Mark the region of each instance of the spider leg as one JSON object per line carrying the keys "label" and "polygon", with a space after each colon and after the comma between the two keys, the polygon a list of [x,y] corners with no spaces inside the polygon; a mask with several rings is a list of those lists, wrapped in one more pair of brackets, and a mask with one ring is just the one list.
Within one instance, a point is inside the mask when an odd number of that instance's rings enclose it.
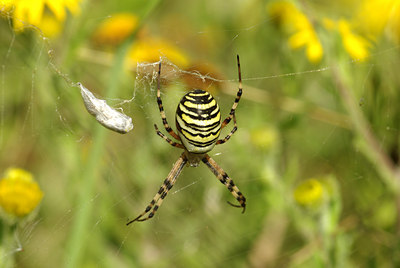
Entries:
{"label": "spider leg", "polygon": [[202,160],[202,162],[206,164],[209,168],[220,181],[222,183],[225,185],[235,198],[240,204],[241,205],[235,205],[229,202],[228,203],[233,206],[236,207],[242,207],[243,209],[242,213],[246,212],[245,211],[246,205],[246,199],[240,191],[233,181],[223,169],[210,157],[206,154],[205,155]]}
{"label": "spider leg", "polygon": [[[177,178],[180,174],[184,166],[188,162],[184,152],[179,158],[175,163],[167,177],[164,181],[162,185],[159,190],[150,203],[146,208],[139,216],[134,219],[129,221],[126,225],[128,225],[136,221],[145,221],[153,217],[156,212],[161,205],[168,192],[173,186]],[[141,218],[148,213],[149,213],[147,217]]]}
{"label": "spider leg", "polygon": [[179,148],[184,149],[184,146],[182,144],[175,142],[170,139],[160,131],[159,130],[156,124],[154,124],[155,129],[157,134],[158,135],[162,138],[172,146]]}
{"label": "spider leg", "polygon": [[236,132],[237,128],[236,118],[235,113],[233,116],[234,126],[230,133],[223,139],[217,140],[216,144],[219,145],[217,144],[222,144],[228,141],[232,135]]}
{"label": "spider leg", "polygon": [[242,84],[241,73],[240,64],[239,55],[237,55],[238,74],[239,80],[239,88],[234,102],[230,112],[227,118],[223,121],[221,125],[221,129],[225,127],[231,120],[233,117],[239,101],[241,101],[240,100],[242,93]]}
{"label": "spider leg", "polygon": [[173,137],[177,140],[179,141],[180,139],[179,137],[169,125],[167,121],[167,120],[163,106],[161,97],[160,86],[160,82],[161,66],[161,62],[160,60],[159,66],[157,82],[157,101],[160,113],[165,130]]}

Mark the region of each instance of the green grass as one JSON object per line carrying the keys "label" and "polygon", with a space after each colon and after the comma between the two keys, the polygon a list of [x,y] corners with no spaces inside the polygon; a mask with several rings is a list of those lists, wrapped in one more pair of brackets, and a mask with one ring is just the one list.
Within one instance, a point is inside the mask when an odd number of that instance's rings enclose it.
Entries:
{"label": "green grass", "polygon": [[[33,172],[45,195],[35,220],[22,222],[16,234],[24,250],[5,256],[14,258],[18,267],[341,267],[396,267],[400,261],[398,238],[399,200],[398,170],[399,140],[399,50],[397,44],[382,37],[371,49],[371,55],[366,62],[353,62],[341,47],[338,35],[321,34],[325,56],[317,66],[308,62],[303,50],[293,51],[287,46],[287,37],[275,27],[265,10],[266,3],[233,4],[228,8],[211,1],[200,2],[120,1],[117,7],[113,1],[96,3],[87,1],[79,18],[70,17],[62,38],[44,42],[35,30],[14,34],[6,18],[0,19],[0,121],[0,172],[13,165]],[[153,125],[162,126],[155,95],[156,84],[152,72],[145,78],[125,69],[124,60],[129,45],[137,40],[136,32],[115,51],[113,60],[82,54],[83,49],[98,50],[90,41],[90,34],[103,18],[117,11],[134,11],[142,20],[140,26],[150,34],[168,39],[182,50],[194,64],[205,63],[217,70],[223,80],[215,94],[223,116],[228,114],[237,90],[236,54],[240,54],[244,91],[237,110],[238,130],[226,144],[215,147],[210,154],[229,175],[247,198],[247,208],[245,214],[225,203],[234,199],[226,189],[204,165],[185,168],[154,218],[146,222],[137,222],[127,227],[126,222],[141,213],[156,192],[182,151],[171,147],[156,135]],[[134,99],[121,105],[125,113],[133,118],[134,128],[129,134],[122,135],[103,128],[85,110],[76,82],[81,82],[115,108],[123,100]],[[293,191],[300,182],[312,178],[319,179],[325,190],[322,204],[309,208],[300,207],[293,198]],[[162,96],[169,123],[174,126],[174,112],[186,86],[182,79],[175,77],[162,85]],[[270,136],[271,142],[263,147],[254,136],[257,131]],[[311,15],[316,16],[319,6],[310,9]],[[334,9],[331,15],[341,14],[342,10]],[[46,52],[53,50],[52,58]]]}

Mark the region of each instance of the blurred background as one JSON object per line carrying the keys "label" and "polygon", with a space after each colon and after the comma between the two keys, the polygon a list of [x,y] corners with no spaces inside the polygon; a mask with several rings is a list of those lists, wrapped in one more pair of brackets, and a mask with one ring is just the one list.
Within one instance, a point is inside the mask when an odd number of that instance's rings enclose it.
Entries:
{"label": "blurred background", "polygon": [[[312,1],[152,1],[9,0],[0,2],[0,174],[0,227],[0,267],[400,267],[399,223],[400,203],[399,143],[400,105],[399,77],[400,4],[394,0]],[[223,118],[228,115],[238,89],[236,54],[240,54],[243,83],[243,95],[236,111],[238,130],[227,143],[215,147],[209,154],[229,175],[248,200],[245,214],[226,203],[236,201],[205,165],[185,168],[153,219],[125,226],[127,222],[140,214],[151,201],[182,151],[169,145],[154,133],[154,123],[165,135],[156,100],[158,62],[162,60],[161,89],[164,106],[170,125],[175,129],[174,117],[178,102],[187,91],[198,88],[211,92],[219,103]],[[133,120],[134,128],[126,134],[117,133],[102,126],[85,108],[78,82],[90,90],[96,97]],[[223,130],[221,136],[227,136],[233,124]]]}

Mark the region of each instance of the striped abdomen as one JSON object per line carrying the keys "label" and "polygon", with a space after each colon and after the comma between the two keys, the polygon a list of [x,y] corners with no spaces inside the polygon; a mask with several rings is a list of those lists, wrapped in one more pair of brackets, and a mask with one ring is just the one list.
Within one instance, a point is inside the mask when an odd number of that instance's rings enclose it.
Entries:
{"label": "striped abdomen", "polygon": [[205,153],[211,150],[215,145],[220,133],[221,125],[221,118],[219,106],[213,96],[207,92],[199,89],[197,89],[188,93],[183,97],[178,105],[176,113],[176,124],[178,132],[183,144],[188,151],[192,153]]}

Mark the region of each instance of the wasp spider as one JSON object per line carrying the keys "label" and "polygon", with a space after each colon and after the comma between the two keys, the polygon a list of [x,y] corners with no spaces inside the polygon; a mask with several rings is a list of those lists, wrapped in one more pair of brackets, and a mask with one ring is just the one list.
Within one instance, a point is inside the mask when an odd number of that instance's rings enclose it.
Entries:
{"label": "wasp spider", "polygon": [[[237,129],[235,111],[242,94],[242,87],[239,55],[237,59],[239,82],[239,88],[234,103],[228,116],[221,124],[221,116],[219,107],[216,101],[211,94],[205,91],[198,89],[192,91],[183,96],[177,108],[175,117],[178,134],[169,126],[165,114],[161,98],[160,87],[161,61],[159,65],[157,84],[157,101],[163,124],[167,132],[174,138],[182,143],[175,142],[160,132],[156,124],[154,126],[157,134],[171,145],[175,147],[183,149],[184,151],[176,162],[157,193],[143,212],[137,217],[126,224],[128,225],[136,221],[144,221],[152,218],[161,205],[169,190],[173,187],[177,178],[186,164],[196,167],[202,161],[227,188],[240,204],[238,206],[228,202],[231,206],[243,208],[243,214],[246,207],[246,199],[232,180],[227,174],[207,153],[212,150],[216,144],[222,144],[229,140]],[[224,139],[218,139],[221,131],[233,118],[234,126],[230,133]]]}

